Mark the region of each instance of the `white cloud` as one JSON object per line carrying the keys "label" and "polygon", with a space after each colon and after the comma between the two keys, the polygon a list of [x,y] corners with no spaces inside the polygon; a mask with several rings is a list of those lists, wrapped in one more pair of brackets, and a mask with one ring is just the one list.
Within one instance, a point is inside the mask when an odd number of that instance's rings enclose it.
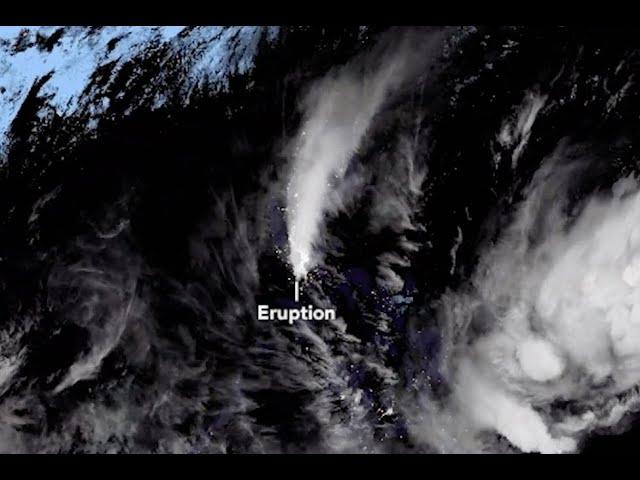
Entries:
{"label": "white cloud", "polygon": [[[449,331],[445,336],[443,371],[454,389],[440,415],[451,414],[462,423],[470,450],[480,449],[473,441],[485,430],[497,432],[523,451],[552,452],[573,451],[583,437],[597,427],[614,426],[638,403],[637,395],[629,392],[640,380],[640,291],[637,287],[637,266],[640,255],[640,191],[634,178],[621,178],[608,193],[595,195],[583,202],[577,214],[567,215],[567,192],[579,172],[580,164],[563,161],[565,151],[559,149],[536,174],[510,225],[496,244],[484,252],[472,280],[472,294],[450,293],[442,299],[443,311]],[[580,414],[553,408],[556,401],[574,402]],[[482,315],[490,330],[478,335],[471,327]],[[616,397],[624,392],[627,400]],[[450,448],[458,451],[460,442]]]}

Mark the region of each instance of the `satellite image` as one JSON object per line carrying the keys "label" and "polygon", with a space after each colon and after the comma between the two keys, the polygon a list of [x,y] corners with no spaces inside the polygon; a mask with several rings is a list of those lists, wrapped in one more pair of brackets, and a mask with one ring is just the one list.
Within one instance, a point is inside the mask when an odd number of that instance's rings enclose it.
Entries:
{"label": "satellite image", "polygon": [[640,438],[640,33],[633,28],[525,26],[0,26],[0,453],[148,453],[327,454],[592,453],[633,449]]}

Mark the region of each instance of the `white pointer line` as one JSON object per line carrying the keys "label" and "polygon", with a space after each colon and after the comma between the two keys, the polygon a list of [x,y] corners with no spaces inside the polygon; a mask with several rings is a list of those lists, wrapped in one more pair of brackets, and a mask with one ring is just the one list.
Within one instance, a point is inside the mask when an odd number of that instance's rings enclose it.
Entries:
{"label": "white pointer line", "polygon": [[295,282],[295,292],[294,296],[295,302],[299,302],[299,282],[297,279]]}

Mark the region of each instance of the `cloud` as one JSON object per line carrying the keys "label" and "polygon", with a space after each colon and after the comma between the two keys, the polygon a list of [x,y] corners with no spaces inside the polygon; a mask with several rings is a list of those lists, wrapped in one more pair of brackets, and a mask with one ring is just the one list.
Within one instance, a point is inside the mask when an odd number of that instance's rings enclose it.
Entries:
{"label": "cloud", "polygon": [[[441,312],[446,330],[442,370],[452,388],[438,415],[453,415],[467,439],[450,445],[452,451],[481,449],[476,440],[486,430],[502,435],[519,450],[548,453],[574,451],[585,436],[597,428],[614,426],[638,403],[634,387],[640,380],[640,295],[638,269],[640,262],[640,190],[634,177],[621,178],[609,191],[593,195],[577,205],[569,205],[569,194],[587,162],[568,161],[569,154],[562,145],[542,166],[527,189],[524,201],[517,207],[513,220],[497,243],[483,253],[468,292],[449,293],[443,297]],[[575,407],[569,410],[560,406],[569,402]],[[474,328],[482,322],[484,329]]]}

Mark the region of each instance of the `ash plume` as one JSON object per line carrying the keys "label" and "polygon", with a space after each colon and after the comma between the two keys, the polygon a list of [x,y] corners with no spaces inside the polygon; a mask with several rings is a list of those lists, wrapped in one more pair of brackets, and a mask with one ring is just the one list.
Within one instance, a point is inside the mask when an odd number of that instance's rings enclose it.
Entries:
{"label": "ash plume", "polygon": [[409,32],[401,35],[385,36],[374,49],[346,65],[331,71],[324,77],[310,86],[301,102],[303,118],[298,134],[289,147],[292,160],[291,175],[287,190],[287,220],[289,231],[289,255],[295,276],[301,279],[322,257],[313,247],[322,240],[320,234],[324,215],[336,209],[328,200],[330,193],[338,187],[346,174],[350,159],[358,150],[364,137],[371,128],[376,115],[387,101],[431,62],[436,51],[441,32]]}

